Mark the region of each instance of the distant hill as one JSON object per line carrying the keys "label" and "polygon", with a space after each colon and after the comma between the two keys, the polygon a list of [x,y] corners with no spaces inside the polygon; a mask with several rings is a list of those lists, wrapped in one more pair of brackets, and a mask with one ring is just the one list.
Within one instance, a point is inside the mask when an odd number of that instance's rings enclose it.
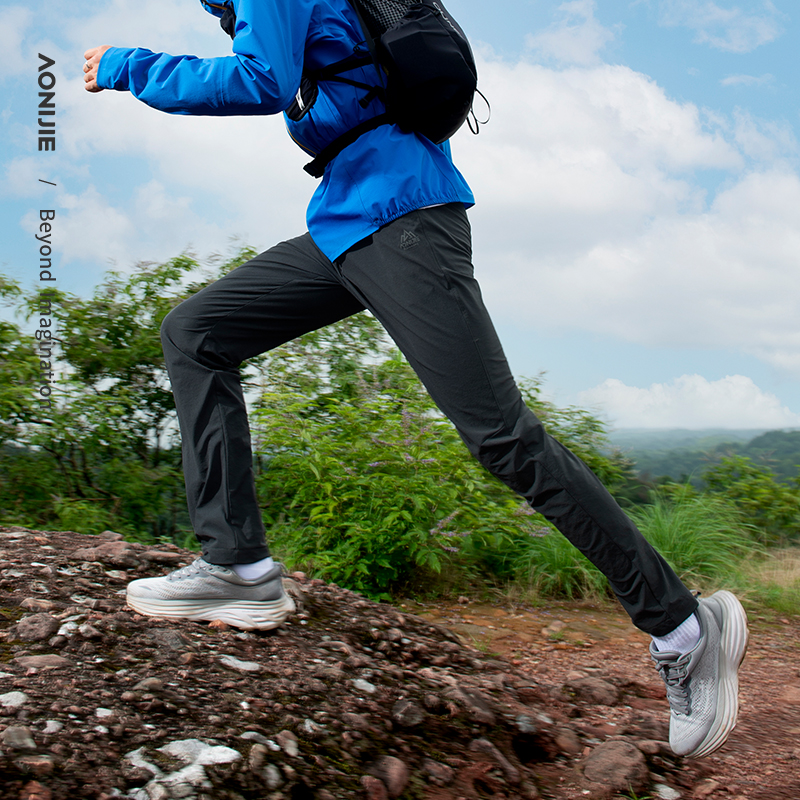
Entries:
{"label": "distant hill", "polygon": [[757,464],[771,468],[779,480],[785,481],[800,474],[800,430],[766,430],[762,429],[740,430],[712,429],[697,430],[671,429],[624,429],[610,432],[610,442],[635,461],[637,474],[644,478],[667,476],[675,480],[699,477],[706,467],[716,462],[724,455],[736,454],[748,456]]}

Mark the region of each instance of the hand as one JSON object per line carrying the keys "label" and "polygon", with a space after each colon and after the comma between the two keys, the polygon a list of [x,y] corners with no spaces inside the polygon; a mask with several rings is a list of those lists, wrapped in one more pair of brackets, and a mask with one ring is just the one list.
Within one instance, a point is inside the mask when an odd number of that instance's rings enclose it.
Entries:
{"label": "hand", "polygon": [[97,83],[97,75],[100,61],[103,55],[111,46],[105,45],[88,49],[84,54],[85,62],[83,68],[85,75],[84,79],[86,84],[85,89],[90,92],[97,93],[104,90]]}

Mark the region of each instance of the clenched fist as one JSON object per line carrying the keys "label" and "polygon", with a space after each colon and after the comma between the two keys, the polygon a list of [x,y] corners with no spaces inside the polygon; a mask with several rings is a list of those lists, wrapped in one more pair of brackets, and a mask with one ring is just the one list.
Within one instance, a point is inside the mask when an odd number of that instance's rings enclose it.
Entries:
{"label": "clenched fist", "polygon": [[83,68],[85,75],[85,89],[90,92],[97,93],[104,89],[98,86],[97,81],[97,75],[100,62],[103,55],[111,46],[109,44],[89,49],[84,53],[85,63]]}

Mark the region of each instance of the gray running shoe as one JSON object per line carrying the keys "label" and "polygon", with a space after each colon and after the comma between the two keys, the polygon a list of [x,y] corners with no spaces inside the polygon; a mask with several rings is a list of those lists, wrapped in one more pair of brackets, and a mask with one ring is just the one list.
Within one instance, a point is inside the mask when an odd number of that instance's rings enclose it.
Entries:
{"label": "gray running shoe", "polygon": [[256,629],[267,630],[282,624],[295,607],[293,600],[284,592],[281,580],[282,565],[278,564],[259,580],[244,580],[227,567],[211,564],[199,557],[194,562],[163,577],[133,580],[127,587],[127,603],[135,611],[143,615],[177,619],[204,620],[220,620],[230,625],[246,630]]}
{"label": "gray running shoe", "polygon": [[669,737],[671,748],[676,755],[695,757],[707,756],[722,746],[735,726],[738,712],[738,670],[747,650],[748,636],[746,613],[736,597],[728,591],[719,591],[707,599],[701,599],[696,613],[700,624],[701,638],[694,650],[684,654],[670,651],[659,652],[651,643],[650,654],[666,686],[668,700],[671,708]]}

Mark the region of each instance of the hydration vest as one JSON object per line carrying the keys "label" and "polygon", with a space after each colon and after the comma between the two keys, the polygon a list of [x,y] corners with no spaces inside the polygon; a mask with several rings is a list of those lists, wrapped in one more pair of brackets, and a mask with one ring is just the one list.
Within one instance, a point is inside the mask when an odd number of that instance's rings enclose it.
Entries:
{"label": "hydration vest", "polygon": [[[445,8],[441,0],[348,0],[360,22],[367,50],[357,44],[351,56],[317,70],[304,69],[296,97],[285,113],[293,121],[300,121],[313,107],[318,95],[318,84],[323,81],[338,81],[363,89],[366,94],[358,101],[364,109],[378,96],[387,110],[357,125],[328,144],[304,169],[314,177],[321,177],[327,164],[342,150],[366,132],[385,124],[397,124],[403,131],[421,134],[437,145],[450,138],[469,117],[477,87],[477,71],[470,45],[462,29]],[[346,77],[346,72],[373,63],[379,76],[379,85],[372,85]],[[222,16],[220,26],[233,37],[235,33],[235,14],[229,5]],[[473,133],[478,133],[478,122],[474,115],[469,124]]]}

